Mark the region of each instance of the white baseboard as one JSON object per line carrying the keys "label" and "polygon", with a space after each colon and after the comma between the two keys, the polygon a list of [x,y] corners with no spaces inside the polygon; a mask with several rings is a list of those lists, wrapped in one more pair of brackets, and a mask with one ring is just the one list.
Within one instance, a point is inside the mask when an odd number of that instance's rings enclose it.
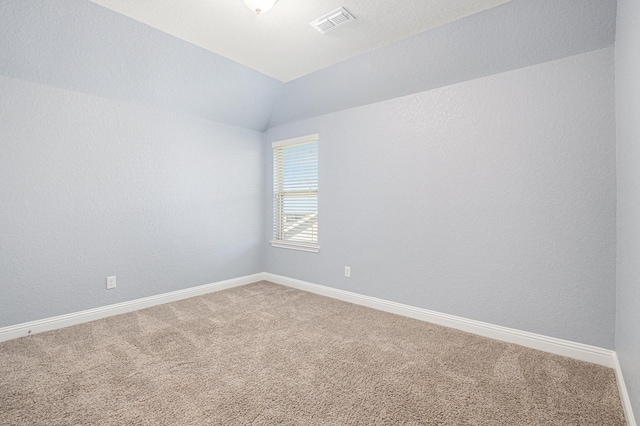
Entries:
{"label": "white baseboard", "polygon": [[269,273],[264,273],[264,279],[274,283],[352,303],[428,322],[519,345],[608,367],[614,369],[621,399],[628,426],[637,426],[634,417],[631,404],[616,353],[611,350],[518,330],[437,312],[337,289]]}
{"label": "white baseboard", "polygon": [[614,368],[614,351],[593,346],[527,332],[437,312],[337,289],[269,273],[265,273],[265,279],[272,282],[348,302],[436,324],[519,345],[608,367]]}
{"label": "white baseboard", "polygon": [[0,342],[34,334],[92,321],[107,317],[130,312],[162,304],[222,290],[240,286],[265,279],[263,273],[255,274],[176,291],[92,309],[29,322],[6,327],[0,328]]}
{"label": "white baseboard", "polygon": [[428,322],[519,345],[608,367],[614,369],[624,411],[628,426],[637,426],[634,417],[631,404],[616,353],[611,350],[518,330],[437,312],[337,289],[269,273],[264,273],[264,279],[274,283],[352,303]]}
{"label": "white baseboard", "polygon": [[629,426],[637,426],[633,412],[630,399],[627,390],[624,380],[620,364],[618,359],[617,354],[614,353],[613,357],[614,361],[614,369],[621,399],[626,419]]}
{"label": "white baseboard", "polygon": [[263,280],[332,298],[440,325],[515,344],[608,367],[614,369],[626,418],[629,426],[637,426],[634,417],[630,401],[616,353],[610,350],[509,328],[428,310],[346,291],[274,274],[263,272],[200,286],[102,307],[0,328],[0,342],[34,334],[92,321],[111,316],[130,312],[162,304],[244,285]]}

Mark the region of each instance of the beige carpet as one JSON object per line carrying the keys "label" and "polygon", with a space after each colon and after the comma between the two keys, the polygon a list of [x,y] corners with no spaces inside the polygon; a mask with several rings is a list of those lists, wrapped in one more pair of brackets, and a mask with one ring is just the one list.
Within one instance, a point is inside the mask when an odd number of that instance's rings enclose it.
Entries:
{"label": "beige carpet", "polygon": [[0,343],[0,425],[271,425],[275,424],[312,425],[625,425],[613,370],[330,299],[266,282],[262,282],[63,329]]}

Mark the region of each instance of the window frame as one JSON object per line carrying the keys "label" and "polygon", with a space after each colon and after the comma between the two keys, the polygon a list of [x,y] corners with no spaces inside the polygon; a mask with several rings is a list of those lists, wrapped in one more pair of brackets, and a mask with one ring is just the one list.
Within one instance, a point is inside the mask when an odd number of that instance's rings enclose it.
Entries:
{"label": "window frame", "polygon": [[[319,173],[318,164],[319,154],[318,150],[319,146],[319,133],[299,137],[277,141],[272,143],[273,166],[273,186],[272,184],[273,195],[272,199],[273,205],[273,224],[272,239],[270,243],[272,247],[283,248],[317,253],[319,251],[318,220],[318,189]],[[314,167],[316,171],[315,179],[314,183],[315,189],[303,190],[285,190],[282,188],[292,181],[287,181],[284,175],[284,165],[279,167],[278,161],[282,162],[285,159],[277,157],[284,155],[284,148],[296,145],[308,144],[316,142],[317,146],[315,156],[315,163]],[[310,235],[315,236],[315,241],[309,242],[291,240],[284,238],[282,229],[284,210],[284,201],[285,197],[306,196],[311,196],[315,198],[315,231]],[[304,160],[308,161],[309,157]]]}

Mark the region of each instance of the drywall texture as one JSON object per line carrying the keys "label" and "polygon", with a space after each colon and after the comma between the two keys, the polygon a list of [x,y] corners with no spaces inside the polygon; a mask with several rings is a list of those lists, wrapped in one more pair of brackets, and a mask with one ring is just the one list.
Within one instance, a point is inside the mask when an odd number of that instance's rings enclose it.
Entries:
{"label": "drywall texture", "polygon": [[282,83],[216,54],[181,40],[86,0],[39,0],[19,1],[0,1],[0,75],[21,79],[108,98],[161,108],[214,121],[262,131],[266,129],[274,104],[282,89]]}
{"label": "drywall texture", "polygon": [[[615,301],[615,137],[613,47],[600,50],[429,91],[275,127],[267,131],[267,142],[313,133],[320,133],[319,239],[321,252],[315,254],[265,246],[265,271],[486,322],[612,349],[614,345]],[[266,198],[265,240],[271,239],[272,199]],[[265,192],[271,195],[272,161],[265,155]],[[351,266],[352,278],[343,277],[345,266]]]}
{"label": "drywall texture", "polygon": [[635,415],[638,420],[640,415],[640,124],[638,120],[640,116],[640,60],[638,53],[640,49],[640,3],[635,0],[619,0],[615,56],[616,76],[617,158],[617,304],[616,331],[616,348]]}
{"label": "drywall texture", "polygon": [[[263,205],[262,134],[257,132],[12,79],[0,76],[0,282],[2,287],[0,301],[0,327],[82,310],[255,273],[262,270],[262,211]],[[109,274],[117,276],[117,289],[106,291],[106,278]]]}
{"label": "drywall texture", "polygon": [[270,123],[270,127],[298,120],[423,91],[606,47],[614,44],[616,7],[616,0],[513,0],[507,3],[353,58],[287,83],[281,99],[277,103]]}

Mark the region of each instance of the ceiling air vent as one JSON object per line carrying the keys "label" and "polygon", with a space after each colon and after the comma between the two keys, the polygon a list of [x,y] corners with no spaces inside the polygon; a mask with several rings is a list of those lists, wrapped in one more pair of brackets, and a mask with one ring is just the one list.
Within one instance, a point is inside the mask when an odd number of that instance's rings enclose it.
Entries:
{"label": "ceiling air vent", "polygon": [[340,8],[311,22],[310,25],[317,29],[319,32],[324,33],[338,26],[354,20],[355,20],[355,17],[349,13],[345,8]]}

